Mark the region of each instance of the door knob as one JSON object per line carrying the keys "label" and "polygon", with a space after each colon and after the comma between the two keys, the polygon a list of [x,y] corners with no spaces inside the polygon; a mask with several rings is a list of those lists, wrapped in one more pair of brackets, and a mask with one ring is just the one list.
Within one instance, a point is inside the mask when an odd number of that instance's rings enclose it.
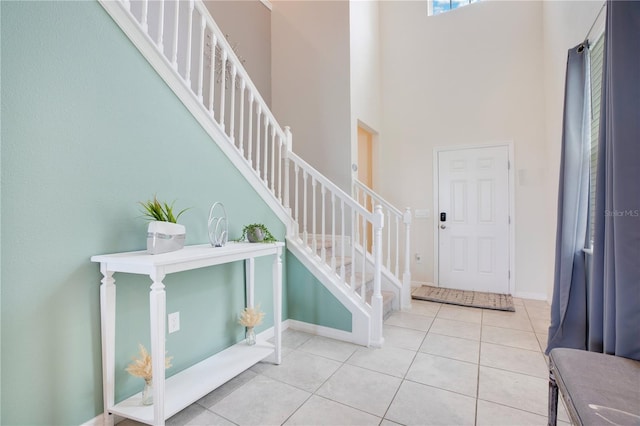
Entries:
{"label": "door knob", "polygon": [[440,226],[441,229],[445,229],[446,227],[446,225],[442,224]]}

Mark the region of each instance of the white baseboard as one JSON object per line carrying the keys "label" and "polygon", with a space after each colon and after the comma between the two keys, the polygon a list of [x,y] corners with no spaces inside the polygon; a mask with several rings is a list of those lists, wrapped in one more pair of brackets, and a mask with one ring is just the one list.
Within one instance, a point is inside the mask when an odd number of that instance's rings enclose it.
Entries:
{"label": "white baseboard", "polygon": [[[102,413],[100,414],[94,418],[86,422],[79,426],[104,426],[104,417]],[[114,424],[118,424],[126,419],[122,417],[117,415],[114,415]]]}
{"label": "white baseboard", "polygon": [[333,339],[354,343],[353,333],[344,331],[309,323],[296,320],[289,319],[286,321],[289,328],[295,330]]}
{"label": "white baseboard", "polygon": [[430,282],[418,281],[411,281],[411,287],[414,288],[421,287],[422,285],[435,286],[434,283]]}
{"label": "white baseboard", "polygon": [[103,424],[103,414],[100,414],[94,418],[89,420],[81,425],[82,426],[102,426]]}
{"label": "white baseboard", "polygon": [[541,293],[521,292],[517,292],[512,296],[523,299],[542,300],[547,300],[547,296],[546,293]]}

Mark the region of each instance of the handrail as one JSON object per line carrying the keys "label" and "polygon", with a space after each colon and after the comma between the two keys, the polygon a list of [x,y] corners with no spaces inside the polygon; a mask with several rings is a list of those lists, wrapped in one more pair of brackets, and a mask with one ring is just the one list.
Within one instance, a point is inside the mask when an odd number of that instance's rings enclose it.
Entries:
{"label": "handrail", "polygon": [[353,184],[356,196],[356,200],[358,200],[357,191],[360,191],[364,193],[368,196],[376,201],[374,204],[378,205],[379,204],[385,209],[389,211],[398,217],[402,217],[403,213],[389,202],[383,198],[378,194],[372,190],[366,185],[358,180],[354,178],[353,180]]}
{"label": "handrail", "polygon": [[340,198],[342,198],[355,209],[357,213],[365,217],[372,222],[375,214],[366,209],[352,197],[319,172],[295,153],[291,152],[289,155],[290,160],[302,168],[306,170],[307,173],[323,184],[336,194],[340,195]]}
{"label": "handrail", "polygon": [[223,51],[228,55],[227,60],[231,59],[237,70],[250,91],[257,100],[260,105],[264,106],[263,113],[267,114],[270,122],[274,124],[281,137],[284,138],[285,134],[283,129],[278,123],[275,117],[258,91],[234,50],[213,19],[205,5],[201,1],[189,0],[195,3],[196,10],[206,19],[206,23],[212,28],[218,37],[216,41],[224,47]]}

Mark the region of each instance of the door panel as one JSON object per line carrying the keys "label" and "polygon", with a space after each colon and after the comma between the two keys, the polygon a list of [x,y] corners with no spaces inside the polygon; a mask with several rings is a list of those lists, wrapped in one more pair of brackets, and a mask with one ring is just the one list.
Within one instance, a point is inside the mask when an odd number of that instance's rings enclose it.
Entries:
{"label": "door panel", "polygon": [[509,194],[508,149],[506,146],[446,151],[438,152],[438,188],[439,192],[438,205],[439,212],[446,213],[446,220],[440,220],[438,230],[438,260],[439,286],[466,290],[509,293]]}

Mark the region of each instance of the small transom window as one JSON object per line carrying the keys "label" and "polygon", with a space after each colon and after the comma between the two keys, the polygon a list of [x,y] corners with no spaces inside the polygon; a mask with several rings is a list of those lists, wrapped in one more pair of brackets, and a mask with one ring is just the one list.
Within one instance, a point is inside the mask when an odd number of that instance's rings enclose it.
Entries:
{"label": "small transom window", "polygon": [[465,6],[472,3],[478,2],[480,0],[428,0],[428,16],[436,15],[456,9],[460,7]]}

